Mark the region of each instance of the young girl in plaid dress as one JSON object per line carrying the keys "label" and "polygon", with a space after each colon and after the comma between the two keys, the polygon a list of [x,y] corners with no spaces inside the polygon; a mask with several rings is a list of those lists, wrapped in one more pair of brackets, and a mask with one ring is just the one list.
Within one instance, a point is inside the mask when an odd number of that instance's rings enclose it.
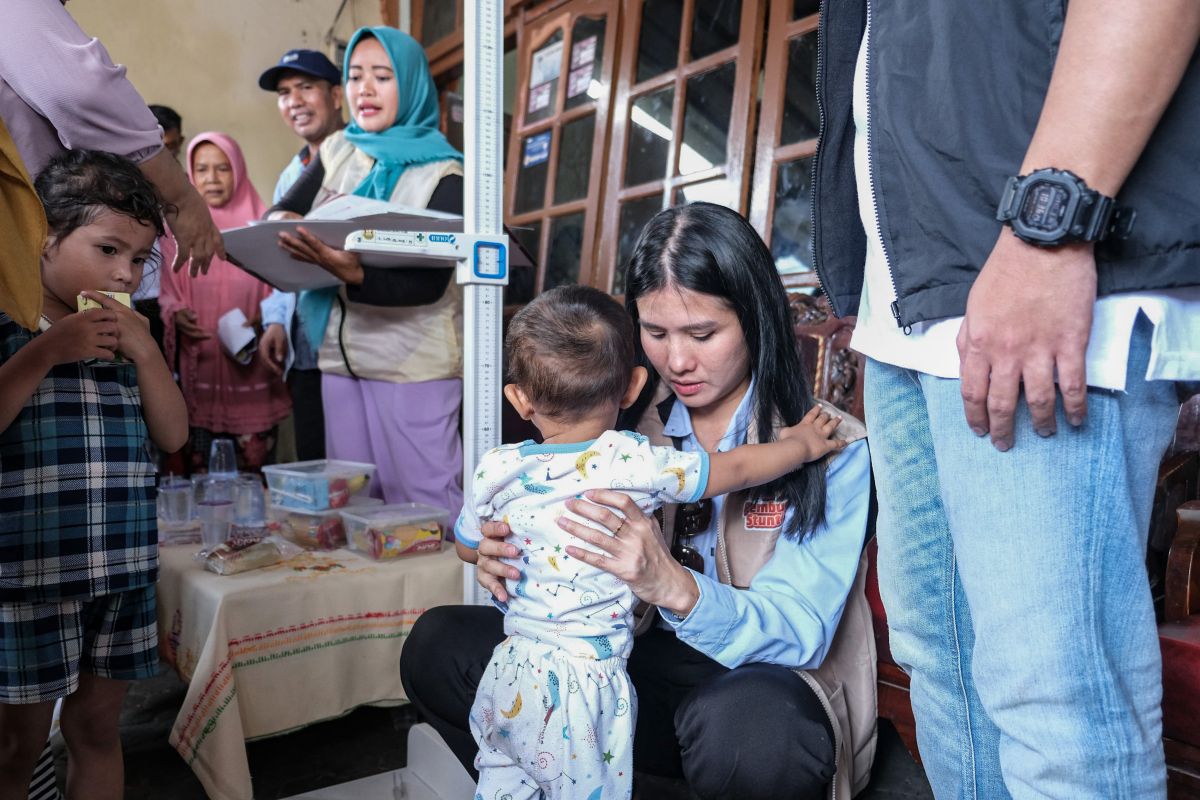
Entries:
{"label": "young girl in plaid dress", "polygon": [[[157,666],[155,587],[157,564],[153,444],[169,453],[181,448],[188,434],[185,403],[151,334],[146,319],[100,291],[133,293],[149,263],[155,237],[162,233],[162,207],[152,187],[130,161],[109,154],[75,150],[50,163],[34,182],[47,214],[50,234],[42,255],[43,311],[38,331],[25,331],[4,313],[0,317],[0,531],[0,797],[23,797],[49,730],[54,700],[65,697],[60,724],[69,755],[68,795],[101,800],[123,796],[123,772],[117,721],[129,681],[153,676]],[[76,311],[81,293],[101,307]]]}

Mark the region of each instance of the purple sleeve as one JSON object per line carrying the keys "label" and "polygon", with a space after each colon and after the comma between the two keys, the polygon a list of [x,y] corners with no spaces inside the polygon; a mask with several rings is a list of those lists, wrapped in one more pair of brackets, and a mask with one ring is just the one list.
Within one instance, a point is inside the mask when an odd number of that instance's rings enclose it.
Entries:
{"label": "purple sleeve", "polygon": [[157,153],[162,147],[162,132],[140,95],[125,76],[125,67],[114,65],[101,42],[86,35],[60,3],[43,0],[5,0],[4,24],[0,26],[0,83],[0,114],[11,129],[33,132],[40,128],[31,120],[20,119],[35,114],[49,123],[57,136],[57,142],[23,141],[13,136],[31,173],[36,174],[50,157],[64,149],[94,149],[117,153],[140,163]]}

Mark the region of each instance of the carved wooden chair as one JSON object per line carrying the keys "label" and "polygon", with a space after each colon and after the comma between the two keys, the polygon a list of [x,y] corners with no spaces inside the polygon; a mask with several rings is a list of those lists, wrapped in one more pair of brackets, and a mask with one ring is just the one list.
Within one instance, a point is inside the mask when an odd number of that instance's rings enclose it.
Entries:
{"label": "carved wooden chair", "polygon": [[[1147,569],[1158,618],[1164,677],[1163,726],[1170,800],[1200,800],[1200,395],[1194,395],[1181,408],[1175,441],[1160,466],[1148,542]],[[796,336],[816,395],[863,419],[861,385],[865,359],[848,348],[855,322],[854,318],[835,319],[824,299],[794,293],[789,296]],[[866,582],[878,655],[878,716],[891,721],[912,756],[920,762],[909,692],[909,678],[891,658],[885,609],[879,594],[876,567],[877,544],[872,536],[868,544],[869,570]]]}
{"label": "carved wooden chair", "polygon": [[1168,796],[1173,800],[1197,800],[1200,796],[1200,502],[1193,500],[1178,506],[1175,535],[1166,560],[1163,605],[1163,620],[1159,627],[1159,637],[1163,663],[1164,698],[1163,709],[1163,741],[1168,767]]}

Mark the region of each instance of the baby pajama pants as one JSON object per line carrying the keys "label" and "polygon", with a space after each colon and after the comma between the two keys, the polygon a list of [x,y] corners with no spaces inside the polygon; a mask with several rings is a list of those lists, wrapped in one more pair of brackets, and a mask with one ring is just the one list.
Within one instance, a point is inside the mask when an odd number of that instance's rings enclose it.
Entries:
{"label": "baby pajama pants", "polygon": [[470,716],[470,727],[480,749],[474,764],[481,774],[475,800],[540,800],[628,800],[632,793],[632,755],[636,700],[621,657],[597,659],[570,654],[566,649],[512,635],[496,648],[482,678]]}

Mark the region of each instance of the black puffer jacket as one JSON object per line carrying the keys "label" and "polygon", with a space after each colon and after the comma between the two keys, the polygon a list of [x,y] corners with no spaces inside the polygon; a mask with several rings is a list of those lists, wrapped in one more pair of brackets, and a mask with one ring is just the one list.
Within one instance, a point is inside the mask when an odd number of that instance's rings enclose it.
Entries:
{"label": "black puffer jacket", "polygon": [[[901,325],[963,314],[970,287],[1001,231],[994,215],[1006,179],[1018,171],[1041,112],[1063,27],[1066,3],[1059,0],[1003,0],[995,3],[958,0],[836,0],[822,3],[818,54],[818,93],[822,119],[821,139],[814,165],[814,262],[837,315],[856,314],[863,278],[866,239],[859,217],[853,160],[852,84],[857,55],[867,19],[871,26],[867,61],[872,182],[881,234],[899,298],[892,311]],[[1161,122],[1119,194],[1118,203],[1137,210],[1136,226],[1128,240],[1101,243],[1097,248],[1099,294],[1200,285],[1200,54],[1198,50]]]}

